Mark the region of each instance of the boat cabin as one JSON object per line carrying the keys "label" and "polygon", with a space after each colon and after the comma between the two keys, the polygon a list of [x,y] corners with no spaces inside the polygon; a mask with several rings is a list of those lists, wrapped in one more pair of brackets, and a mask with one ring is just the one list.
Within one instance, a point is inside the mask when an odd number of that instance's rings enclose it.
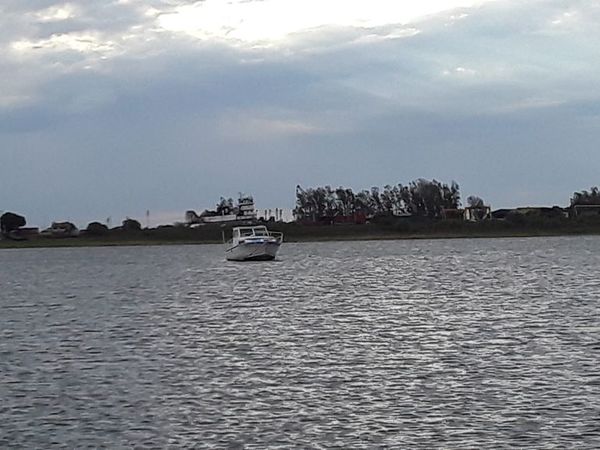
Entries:
{"label": "boat cabin", "polygon": [[280,244],[283,240],[283,233],[269,231],[266,226],[259,226],[235,227],[232,230],[232,238],[229,242],[234,244],[243,243],[252,243],[254,244],[268,242]]}
{"label": "boat cabin", "polygon": [[270,236],[266,226],[256,226],[254,227],[237,227],[233,228],[233,238],[248,237],[263,237]]}

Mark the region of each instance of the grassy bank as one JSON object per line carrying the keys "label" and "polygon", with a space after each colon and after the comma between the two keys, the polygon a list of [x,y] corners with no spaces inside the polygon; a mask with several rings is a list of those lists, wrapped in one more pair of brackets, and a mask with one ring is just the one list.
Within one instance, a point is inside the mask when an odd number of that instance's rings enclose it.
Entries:
{"label": "grassy bank", "polygon": [[[518,221],[489,221],[474,223],[455,220],[397,219],[388,218],[361,225],[305,225],[294,223],[272,223],[268,225],[271,230],[284,232],[286,242],[300,242],[346,240],[420,239],[519,237],[600,234],[600,220],[593,218],[577,220],[563,218],[557,219],[524,218]],[[111,230],[101,235],[90,235],[84,234],[76,238],[55,239],[44,237],[38,237],[22,241],[0,240],[0,248],[69,247],[92,246],[197,244],[221,243],[223,231],[229,237],[232,230],[215,225],[209,225],[196,228],[168,227],[136,231]]]}

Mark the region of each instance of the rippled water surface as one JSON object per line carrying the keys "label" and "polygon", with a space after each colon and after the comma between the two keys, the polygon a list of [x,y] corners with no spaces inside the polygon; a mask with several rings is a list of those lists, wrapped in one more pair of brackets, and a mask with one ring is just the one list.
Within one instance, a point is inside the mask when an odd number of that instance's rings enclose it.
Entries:
{"label": "rippled water surface", "polygon": [[225,262],[221,246],[189,246],[0,250],[0,448],[95,447],[304,448],[600,448],[600,237],[566,238],[496,239],[285,244],[275,262],[245,263]]}

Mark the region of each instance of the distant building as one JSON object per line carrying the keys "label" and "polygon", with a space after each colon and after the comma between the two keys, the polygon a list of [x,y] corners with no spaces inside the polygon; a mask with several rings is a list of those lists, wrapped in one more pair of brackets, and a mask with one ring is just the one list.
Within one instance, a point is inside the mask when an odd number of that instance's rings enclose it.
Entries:
{"label": "distant building", "polygon": [[[25,240],[37,237],[39,236],[39,229],[35,227],[22,227],[15,230],[10,231],[7,236],[9,239],[16,240]],[[0,235],[0,239],[2,239],[2,235]]]}
{"label": "distant building", "polygon": [[463,217],[465,221],[478,222],[476,221],[488,220],[492,218],[491,207],[489,206],[470,206],[464,208]]}
{"label": "distant building", "polygon": [[186,211],[185,216],[185,222],[187,226],[215,223],[242,222],[256,222],[257,216],[254,205],[254,201],[252,196],[246,196],[240,195],[237,206],[229,205],[219,207],[213,211],[205,210],[199,216],[195,211],[191,210]]}
{"label": "distant building", "polygon": [[568,211],[558,206],[551,207],[527,207],[517,208],[516,211],[522,214],[530,216],[539,216],[545,218],[557,218],[568,217]]}
{"label": "distant building", "polygon": [[499,220],[505,220],[511,213],[515,212],[515,209],[511,209],[503,208],[505,209],[500,209],[496,210],[491,213],[492,219]]}
{"label": "distant building", "polygon": [[53,222],[50,228],[43,230],[40,234],[47,237],[60,238],[75,237],[79,235],[79,231],[76,226],[72,223],[68,222]]}
{"label": "distant building", "polygon": [[568,211],[558,206],[551,207],[522,207],[511,209],[500,209],[492,212],[491,217],[496,220],[504,220],[516,215],[519,216],[535,217],[535,216],[548,219],[555,218],[565,218],[569,216]]}
{"label": "distant building", "polygon": [[572,217],[589,217],[591,216],[595,217],[600,216],[600,205],[574,205],[570,207],[570,212]]}

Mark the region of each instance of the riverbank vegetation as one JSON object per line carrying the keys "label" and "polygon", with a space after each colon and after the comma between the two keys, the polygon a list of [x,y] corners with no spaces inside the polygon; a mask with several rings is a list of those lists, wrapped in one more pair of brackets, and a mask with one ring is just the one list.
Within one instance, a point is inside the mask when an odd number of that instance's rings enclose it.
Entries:
{"label": "riverbank vegetation", "polygon": [[422,217],[441,218],[445,209],[457,209],[460,205],[460,191],[459,186],[455,181],[449,185],[433,180],[418,179],[407,184],[387,185],[382,189],[376,187],[354,193],[352,189],[340,187],[334,190],[329,186],[304,189],[298,185],[296,189],[296,200],[295,217],[299,220],[316,220],[323,217],[350,216],[359,213],[369,217],[381,215],[388,216],[408,215]]}
{"label": "riverbank vegetation", "polygon": [[[323,241],[334,240],[401,239],[444,238],[538,236],[589,234],[600,234],[600,216],[572,218],[562,217],[546,217],[535,214],[514,214],[506,219],[471,222],[455,219],[444,219],[383,217],[377,218],[365,224],[307,225],[295,222],[265,222],[270,229],[283,232],[287,242]],[[119,229],[107,230],[100,234],[82,232],[77,238],[55,238],[42,236],[20,241],[10,240],[0,240],[0,248],[86,246],[147,245],[221,243],[225,234],[226,238],[231,235],[231,226],[222,226],[214,224],[192,228],[181,225],[175,226],[164,226],[152,229],[126,230]]]}
{"label": "riverbank vegetation", "polygon": [[[575,192],[568,207],[518,208],[492,211],[480,197],[472,196],[467,199],[467,206],[462,208],[458,183],[445,184],[434,180],[418,180],[405,185],[386,186],[382,189],[373,188],[355,193],[347,188],[333,189],[329,186],[304,189],[298,186],[296,192],[295,222],[262,220],[270,229],[283,232],[287,242],[335,240],[482,237],[537,236],[586,234],[600,234],[600,191],[595,186],[589,191]],[[143,228],[137,220],[126,218],[119,227],[110,228],[101,222],[92,222],[81,232],[71,222],[54,222],[51,227],[41,232],[25,227],[26,219],[18,214],[4,213],[0,218],[0,226],[3,238],[0,242],[0,248],[70,246],[91,246],[219,243],[230,236],[232,225],[209,223],[191,226],[187,224],[164,225],[153,228]]]}

